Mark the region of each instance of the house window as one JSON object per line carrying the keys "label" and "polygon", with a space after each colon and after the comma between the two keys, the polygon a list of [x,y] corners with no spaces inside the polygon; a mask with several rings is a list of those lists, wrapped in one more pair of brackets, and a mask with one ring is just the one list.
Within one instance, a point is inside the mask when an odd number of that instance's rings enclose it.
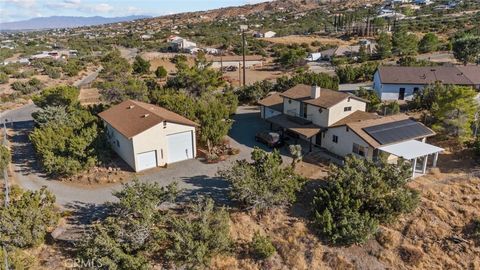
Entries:
{"label": "house window", "polygon": [[352,107],[350,106],[346,107],[344,107],[344,110],[345,112],[353,110],[352,109]]}
{"label": "house window", "polygon": [[291,104],[292,102],[292,100],[290,99],[288,99],[288,103]]}
{"label": "house window", "polygon": [[363,157],[367,156],[366,155],[367,149],[365,147],[355,143],[353,143],[353,148],[352,152]]}
{"label": "house window", "polygon": [[337,135],[333,135],[332,138],[332,140],[334,143],[338,143],[338,136]]}
{"label": "house window", "polygon": [[419,88],[418,87],[414,87],[413,92],[413,94],[417,94],[419,90]]}
{"label": "house window", "polygon": [[116,140],[116,143],[117,147],[120,147],[120,145],[118,140]]}
{"label": "house window", "polygon": [[349,132],[349,127],[347,125],[346,130],[346,132]]}

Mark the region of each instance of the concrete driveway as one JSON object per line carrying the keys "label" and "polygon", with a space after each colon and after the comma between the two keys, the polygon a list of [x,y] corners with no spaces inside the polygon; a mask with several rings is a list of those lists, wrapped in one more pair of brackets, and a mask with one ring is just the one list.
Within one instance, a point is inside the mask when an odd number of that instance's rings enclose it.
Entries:
{"label": "concrete driveway", "polygon": [[[228,168],[234,160],[249,159],[253,147],[258,146],[268,151],[266,146],[257,143],[254,139],[254,134],[259,131],[266,130],[270,127],[260,118],[258,107],[240,107],[234,118],[234,123],[229,135],[231,146],[239,149],[240,153],[224,162],[216,164],[206,164],[198,160],[190,160],[170,165],[166,168],[157,168],[137,174],[139,180],[145,182],[156,182],[163,186],[167,185],[173,182],[177,182],[180,188],[184,190],[183,198],[188,198],[193,195],[198,194],[211,195],[219,204],[228,204],[228,183],[217,176],[218,170]],[[117,184],[97,186],[85,186],[62,182],[50,179],[41,172],[36,161],[35,153],[28,139],[28,134],[33,126],[33,122],[25,116],[35,110],[31,105],[6,113],[9,117],[13,115],[22,116],[21,121],[16,121],[13,127],[11,142],[13,153],[13,162],[14,178],[17,184],[26,189],[37,190],[44,186],[56,195],[58,204],[66,208],[84,208],[89,209],[88,205],[96,205],[115,200],[111,193],[121,189],[121,184]],[[290,162],[290,158],[284,156],[285,162]],[[285,154],[288,150],[281,151]]]}

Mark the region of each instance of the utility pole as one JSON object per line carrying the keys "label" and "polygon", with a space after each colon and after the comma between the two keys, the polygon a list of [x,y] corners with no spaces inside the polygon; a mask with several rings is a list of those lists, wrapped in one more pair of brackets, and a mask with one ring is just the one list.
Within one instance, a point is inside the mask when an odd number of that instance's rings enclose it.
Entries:
{"label": "utility pole", "polygon": [[[4,202],[5,204],[5,208],[8,208],[9,204],[9,194],[8,175],[7,168],[4,168],[3,175],[4,175],[5,187],[5,198]],[[8,256],[7,251],[5,245],[3,245],[4,261],[6,270],[9,270]],[[4,126],[4,132],[3,145],[6,146],[7,146],[7,133],[6,124],[8,120],[6,119],[4,119],[3,128]]]}
{"label": "utility pole", "polygon": [[246,45],[245,38],[245,30],[249,29],[248,28],[248,25],[240,25],[240,28],[242,32],[242,44],[243,68],[243,85],[245,88],[246,82],[246,54],[245,50]]}

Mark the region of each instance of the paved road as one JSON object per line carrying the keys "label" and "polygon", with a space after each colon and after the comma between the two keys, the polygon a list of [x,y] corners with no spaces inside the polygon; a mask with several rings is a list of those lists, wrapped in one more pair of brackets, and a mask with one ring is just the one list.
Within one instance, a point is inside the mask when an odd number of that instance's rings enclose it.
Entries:
{"label": "paved road", "polygon": [[[198,160],[191,160],[170,165],[166,168],[157,168],[137,175],[140,181],[151,182],[156,182],[164,186],[176,181],[184,191],[185,198],[198,193],[210,195],[220,203],[228,203],[226,199],[228,190],[228,184],[217,176],[217,171],[230,165],[233,160],[249,158],[253,146],[266,147],[255,142],[253,135],[258,131],[268,129],[266,123],[259,118],[259,110],[254,107],[244,107],[239,109],[238,113],[234,118],[235,122],[230,133],[230,142],[233,147],[240,149],[240,154],[231,158],[227,161],[217,164],[205,164]],[[78,186],[50,179],[41,172],[36,161],[35,154],[27,136],[33,126],[33,122],[25,116],[35,109],[31,106],[27,106],[6,115],[23,116],[22,121],[15,122],[11,141],[13,153],[13,164],[16,182],[25,189],[37,190],[45,186],[56,195],[57,201],[61,206],[68,208],[86,207],[90,205],[96,205],[115,200],[111,193],[122,188],[120,183],[107,186],[95,187]],[[289,158],[285,156],[285,161],[290,162]]]}
{"label": "paved road", "polygon": [[80,88],[91,83],[92,82],[98,77],[99,73],[103,68],[104,67],[100,67],[96,70],[90,73],[84,77],[74,82],[73,85]]}

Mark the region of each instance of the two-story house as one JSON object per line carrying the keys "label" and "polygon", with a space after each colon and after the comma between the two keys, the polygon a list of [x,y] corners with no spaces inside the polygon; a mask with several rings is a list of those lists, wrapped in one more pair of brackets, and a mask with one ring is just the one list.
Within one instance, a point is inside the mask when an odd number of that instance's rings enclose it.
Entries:
{"label": "two-story house", "polygon": [[[428,161],[428,156],[434,155],[432,166],[436,166],[438,155],[443,149],[426,143],[426,138],[435,135],[433,131],[404,114],[400,114],[382,117],[374,113],[366,112],[367,101],[351,94],[322,88],[316,86],[298,85],[282,93],[274,93],[259,101],[261,108],[261,117],[270,123],[272,129],[279,130],[282,134],[309,142],[311,152],[314,145],[338,156],[344,157],[348,155],[352,155],[373,160],[379,159],[381,151],[386,153],[388,159],[393,161],[401,157],[411,161],[414,173],[418,172],[425,173]],[[417,159],[421,159],[422,163],[417,163]]]}

